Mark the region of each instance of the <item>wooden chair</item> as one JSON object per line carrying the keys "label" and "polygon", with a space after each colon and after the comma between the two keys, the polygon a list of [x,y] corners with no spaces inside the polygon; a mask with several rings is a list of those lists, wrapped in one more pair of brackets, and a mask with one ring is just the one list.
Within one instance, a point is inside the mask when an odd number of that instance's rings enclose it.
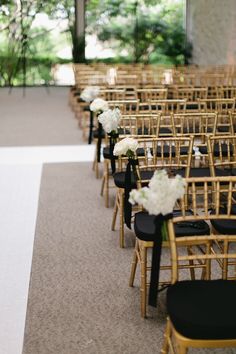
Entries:
{"label": "wooden chair", "polygon": [[[125,138],[123,137],[132,136],[141,137],[145,138],[156,137],[159,125],[159,115],[141,114],[137,114],[135,115],[123,115],[120,122],[119,126],[119,140]],[[103,165],[103,174],[101,192],[101,196],[105,196],[105,206],[109,208],[109,199],[110,181],[113,180],[112,172],[110,166],[111,160],[109,142],[108,136],[106,140],[106,145],[103,150],[103,158],[104,156]],[[116,162],[117,164],[117,157]]]}
{"label": "wooden chair", "polygon": [[[197,186],[199,179],[186,179],[186,192],[180,203],[180,214],[172,219],[168,220],[168,229],[172,269],[172,286],[167,289],[167,306],[168,318],[161,354],[169,353],[186,354],[189,348],[215,348],[236,347],[236,309],[235,305],[236,291],[236,277],[235,268],[236,254],[234,250],[236,235],[211,234],[192,237],[176,237],[175,225],[181,222],[187,222],[193,217],[186,214],[186,208],[190,204],[196,221],[215,221],[223,218],[236,221],[236,215],[233,211],[236,202],[232,197],[236,191],[236,177],[210,177],[199,181],[205,185],[200,195]],[[205,267],[200,280],[180,280],[180,270],[184,263],[189,265],[189,261],[203,262]],[[194,254],[184,254],[180,251],[180,247],[187,242],[194,248]],[[217,248],[218,242],[223,245],[222,249]],[[219,261],[223,263],[223,267],[218,267]],[[220,212],[223,202],[224,212]],[[213,207],[214,213],[208,210]],[[201,207],[201,213],[198,212]]]}
{"label": "wooden chair", "polygon": [[231,136],[227,135],[225,136],[209,136],[207,141],[209,154],[209,162],[210,166],[211,176],[216,177],[214,176],[219,176],[236,175],[236,135]]}
{"label": "wooden chair", "polygon": [[[146,182],[151,178],[155,169],[165,168],[171,170],[173,174],[178,169],[178,173],[183,175],[188,176],[191,163],[193,140],[192,138],[167,137],[163,138],[158,137],[144,138],[137,138],[141,152],[140,156],[135,155],[139,162],[137,170],[138,179],[133,177],[133,181],[132,188],[136,188],[141,179],[147,179]],[[112,225],[112,230],[115,230],[115,226],[118,213],[119,215],[119,221],[120,247],[124,247],[124,200],[125,174],[124,169],[122,170],[121,166],[126,167],[127,158],[119,157],[118,159],[118,163],[120,167],[120,171],[114,174],[114,181],[117,188],[115,205],[113,214]]]}
{"label": "wooden chair", "polygon": [[232,123],[232,119],[230,114],[235,111],[235,99],[220,99],[216,99],[198,100],[199,106],[199,112],[207,112],[205,113],[216,112],[218,115],[217,124],[217,128],[216,133],[219,134],[223,134],[221,133],[228,134],[232,134],[232,130],[233,128]]}
{"label": "wooden chair", "polygon": [[216,135],[217,119],[217,113],[177,113],[173,114],[173,118],[174,134],[177,136],[194,136],[194,146],[198,147],[200,152],[205,155],[207,154],[207,135]]}
{"label": "wooden chair", "polygon": [[154,89],[145,88],[141,89],[138,89],[136,90],[137,94],[137,96],[140,100],[140,102],[146,102],[150,100],[167,99],[167,89],[164,88],[160,89]]}
{"label": "wooden chair", "polygon": [[167,115],[171,113],[177,113],[184,112],[186,109],[186,99],[182,100],[174,100],[169,99],[165,100],[151,100],[149,101],[150,111],[154,113],[161,113]]}

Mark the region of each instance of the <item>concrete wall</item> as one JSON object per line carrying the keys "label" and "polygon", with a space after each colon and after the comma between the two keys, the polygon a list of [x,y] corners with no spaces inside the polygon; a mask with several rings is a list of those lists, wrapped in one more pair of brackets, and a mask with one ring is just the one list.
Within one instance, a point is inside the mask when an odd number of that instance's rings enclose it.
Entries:
{"label": "concrete wall", "polygon": [[202,65],[236,64],[236,0],[186,0],[186,21],[187,39],[193,44],[193,55],[191,62],[195,64]]}

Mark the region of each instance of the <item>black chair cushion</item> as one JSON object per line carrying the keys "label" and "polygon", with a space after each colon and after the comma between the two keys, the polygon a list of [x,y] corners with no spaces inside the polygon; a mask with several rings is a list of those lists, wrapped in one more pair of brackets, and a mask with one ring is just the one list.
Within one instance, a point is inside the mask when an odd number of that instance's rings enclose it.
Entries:
{"label": "black chair cushion", "polygon": [[[211,222],[212,225],[217,232],[221,234],[236,235],[236,220],[224,219],[212,219]],[[232,208],[232,214],[236,214],[236,207],[235,204]],[[227,212],[222,208],[221,207],[219,213],[222,214]],[[212,211],[211,214],[213,214],[216,212]]]}
{"label": "black chair cushion", "polygon": [[[214,145],[214,151],[213,155],[216,157],[219,157],[220,155],[220,150],[219,145],[218,143]],[[222,155],[223,156],[227,156],[227,146],[224,142],[222,145],[221,143]],[[208,152],[207,146],[199,146],[199,151],[203,154],[207,154]],[[230,153],[231,157],[233,153],[233,148],[231,144],[230,146]]]}
{"label": "black chair cushion", "polygon": [[[125,188],[125,172],[117,172],[112,176],[114,177],[114,181],[115,185],[119,188]],[[149,180],[148,181],[152,178],[154,171],[141,171],[141,179],[145,180]],[[133,172],[131,172],[131,188],[133,189],[137,188],[137,184],[133,174]]]}
{"label": "black chair cushion", "polygon": [[[150,215],[146,212],[139,212],[135,214],[134,224],[134,228],[136,236],[138,239],[146,241],[154,241],[155,237],[155,225],[154,223],[155,215]],[[210,229],[208,225],[205,221],[196,221],[192,220],[194,221],[180,222],[174,225],[175,229],[175,233],[177,237],[184,236],[193,236],[206,235],[210,234]],[[179,215],[180,211],[173,211],[175,216]],[[188,211],[187,214],[192,215],[191,211]]]}
{"label": "black chair cushion", "polygon": [[187,338],[207,340],[236,339],[236,308],[235,304],[236,294],[236,281],[218,280],[210,280],[208,281],[200,280],[194,281],[180,281],[171,286],[167,291],[167,310],[171,321],[178,332]]}
{"label": "black chair cushion", "polygon": [[210,177],[210,169],[208,167],[198,168],[196,167],[195,169],[194,167],[190,169],[190,177]]}

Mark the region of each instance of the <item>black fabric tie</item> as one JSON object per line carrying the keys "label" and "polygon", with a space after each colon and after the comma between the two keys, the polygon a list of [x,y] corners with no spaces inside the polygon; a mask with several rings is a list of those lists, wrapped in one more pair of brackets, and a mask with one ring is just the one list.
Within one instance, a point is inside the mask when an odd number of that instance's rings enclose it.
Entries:
{"label": "black fabric tie", "polygon": [[101,156],[101,150],[102,138],[102,134],[103,130],[102,125],[101,123],[98,123],[98,133],[97,148],[97,162],[100,162]]}
{"label": "black fabric tie", "polygon": [[168,214],[164,216],[160,214],[156,216],[154,221],[155,225],[155,236],[153,248],[152,253],[151,277],[150,281],[149,296],[149,300],[148,302],[150,306],[157,307],[157,298],[158,292],[159,278],[160,266],[162,247],[162,240],[163,242],[162,233],[162,227],[164,222],[169,219],[173,217],[173,214]]}
{"label": "black fabric tie", "polygon": [[115,160],[115,156],[113,154],[114,147],[118,137],[119,137],[119,134],[117,133],[112,133],[108,134],[109,136],[109,153],[111,165],[112,174],[114,174],[116,170]]}
{"label": "black fabric tie", "polygon": [[93,111],[90,110],[90,122],[89,131],[88,144],[91,144],[92,143],[93,127]]}
{"label": "black fabric tie", "polygon": [[129,195],[131,191],[132,187],[132,180],[131,167],[132,167],[134,179],[136,179],[136,165],[138,165],[138,160],[136,159],[129,159],[126,169],[125,176],[125,189],[124,208],[124,215],[125,223],[127,226],[127,227],[131,229],[131,222],[132,210],[132,206],[129,201]]}

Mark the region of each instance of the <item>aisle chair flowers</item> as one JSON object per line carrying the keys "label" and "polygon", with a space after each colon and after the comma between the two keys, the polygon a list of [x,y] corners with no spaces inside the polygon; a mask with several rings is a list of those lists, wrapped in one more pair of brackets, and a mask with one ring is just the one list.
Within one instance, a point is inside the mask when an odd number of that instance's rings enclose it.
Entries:
{"label": "aisle chair flowers", "polygon": [[144,187],[138,190],[131,190],[129,201],[133,205],[136,203],[143,206],[148,213],[152,215],[156,215],[155,219],[156,235],[153,248],[152,259],[151,277],[149,295],[149,305],[156,307],[160,265],[162,241],[167,241],[167,220],[172,217],[172,214],[176,201],[184,195],[185,189],[185,181],[182,177],[178,175],[173,178],[169,178],[167,172],[164,170],[155,171],[155,172],[149,183],[148,187]]}
{"label": "aisle chair flowers", "polygon": [[121,113],[118,107],[113,109],[109,109],[105,111],[98,116],[98,120],[104,130],[108,135],[109,137],[109,154],[111,163],[112,175],[115,171],[115,161],[113,153],[114,147],[117,141],[118,135],[119,137],[118,130],[121,117]]}
{"label": "aisle chair flowers", "polygon": [[132,180],[131,167],[133,172],[133,176],[135,180],[137,179],[137,175],[136,166],[138,163],[138,161],[135,156],[139,145],[137,140],[128,137],[123,139],[115,145],[113,153],[116,156],[127,156],[128,158],[128,162],[126,167],[125,176],[125,183],[124,206],[124,217],[125,223],[129,229],[130,227],[131,229],[131,224],[132,206],[129,201],[129,195],[131,191],[132,185]]}
{"label": "aisle chair flowers", "polygon": [[88,86],[81,92],[80,97],[83,101],[90,103],[91,102],[98,97],[100,90],[101,89],[97,86]]}

